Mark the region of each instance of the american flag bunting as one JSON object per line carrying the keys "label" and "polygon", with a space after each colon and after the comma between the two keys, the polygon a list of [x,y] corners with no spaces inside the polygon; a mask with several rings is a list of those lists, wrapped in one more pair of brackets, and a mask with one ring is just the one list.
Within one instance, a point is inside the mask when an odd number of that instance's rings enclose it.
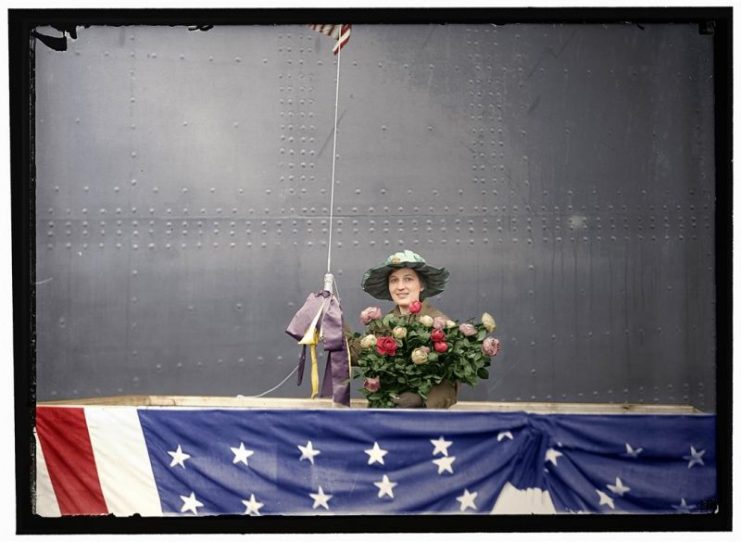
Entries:
{"label": "american flag bunting", "polygon": [[37,411],[37,457],[36,510],[41,516],[114,514],[152,516],[374,514],[482,514],[645,513],[678,514],[714,513],[716,506],[714,415],[589,415],[509,413],[476,411],[320,409],[310,410],[279,409],[91,406],[81,407],[38,406]]}

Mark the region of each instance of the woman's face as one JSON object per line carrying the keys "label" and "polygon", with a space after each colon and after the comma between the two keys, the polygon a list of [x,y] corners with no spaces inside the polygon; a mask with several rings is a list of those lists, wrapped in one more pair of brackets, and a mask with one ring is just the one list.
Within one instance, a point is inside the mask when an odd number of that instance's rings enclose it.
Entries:
{"label": "woman's face", "polygon": [[414,270],[407,268],[401,268],[395,270],[389,274],[388,283],[389,291],[393,300],[401,309],[405,309],[414,301],[418,301],[421,292],[424,289],[418,275]]}

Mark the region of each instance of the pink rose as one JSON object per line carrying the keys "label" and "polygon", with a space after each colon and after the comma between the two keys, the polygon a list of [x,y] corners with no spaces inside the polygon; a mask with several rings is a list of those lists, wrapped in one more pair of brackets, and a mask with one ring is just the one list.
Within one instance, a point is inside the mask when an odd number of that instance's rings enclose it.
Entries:
{"label": "pink rose", "polygon": [[360,315],[361,324],[366,325],[372,321],[382,318],[382,310],[378,307],[368,307],[362,311]]}
{"label": "pink rose", "polygon": [[444,329],[447,325],[447,319],[439,316],[434,318],[433,323],[433,328],[438,329]]}
{"label": "pink rose", "polygon": [[417,314],[421,311],[422,307],[422,305],[420,301],[416,300],[409,304],[408,309],[411,315],[412,314]]}
{"label": "pink rose", "polygon": [[440,329],[434,329],[431,334],[431,340],[434,342],[440,342],[445,341],[446,337],[445,333]]}
{"label": "pink rose", "polygon": [[380,378],[365,378],[363,385],[364,388],[370,392],[377,392],[380,388]]}
{"label": "pink rose", "polygon": [[496,356],[500,348],[500,344],[499,340],[493,337],[488,337],[483,341],[482,348],[482,352],[491,357]]}
{"label": "pink rose", "polygon": [[475,326],[469,323],[462,323],[459,327],[460,332],[465,336],[469,337],[477,334],[477,332]]}
{"label": "pink rose", "polygon": [[378,354],[382,355],[395,356],[397,347],[396,341],[391,337],[378,337],[376,344],[376,350]]}
{"label": "pink rose", "polygon": [[448,344],[444,342],[434,342],[433,345],[434,350],[439,353],[443,353],[447,352],[448,348]]}

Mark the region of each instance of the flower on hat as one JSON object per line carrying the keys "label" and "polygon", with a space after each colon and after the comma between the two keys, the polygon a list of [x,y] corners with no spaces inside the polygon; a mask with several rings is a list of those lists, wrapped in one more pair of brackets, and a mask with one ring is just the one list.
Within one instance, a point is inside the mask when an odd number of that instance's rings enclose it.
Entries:
{"label": "flower on hat", "polygon": [[477,331],[474,325],[470,323],[462,323],[459,327],[460,332],[464,335],[464,336],[469,337],[473,336],[477,334]]}
{"label": "flower on hat", "polygon": [[392,265],[397,265],[401,263],[425,263],[424,258],[412,251],[407,249],[403,251],[395,253],[388,257],[386,263]]}

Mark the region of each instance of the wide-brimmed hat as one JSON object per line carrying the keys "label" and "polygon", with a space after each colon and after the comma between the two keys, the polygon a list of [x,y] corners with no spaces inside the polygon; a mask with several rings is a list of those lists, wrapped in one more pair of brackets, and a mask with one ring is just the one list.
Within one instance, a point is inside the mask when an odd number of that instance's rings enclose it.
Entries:
{"label": "wide-brimmed hat", "polygon": [[383,265],[367,270],[362,279],[361,286],[364,291],[377,299],[392,300],[388,285],[388,276],[394,270],[402,268],[409,268],[414,270],[424,282],[424,288],[420,293],[420,300],[436,295],[444,291],[450,273],[445,268],[436,268],[429,265],[421,256],[410,250],[406,250],[398,252],[388,257]]}

